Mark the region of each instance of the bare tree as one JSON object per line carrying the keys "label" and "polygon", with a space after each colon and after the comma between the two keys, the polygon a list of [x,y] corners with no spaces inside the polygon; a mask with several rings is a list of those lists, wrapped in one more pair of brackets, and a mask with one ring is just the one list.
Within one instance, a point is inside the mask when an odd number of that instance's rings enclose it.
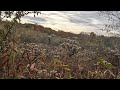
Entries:
{"label": "bare tree", "polygon": [[39,12],[41,15],[41,12],[39,11],[0,11],[0,21],[4,19],[5,18],[11,18],[13,16],[15,17],[11,20],[19,22],[18,21],[20,22],[21,17],[22,17],[31,13],[35,14],[34,15],[35,18],[36,13],[38,16]]}
{"label": "bare tree", "polygon": [[106,30],[107,32],[114,31],[118,32],[118,35],[120,35],[120,11],[100,11],[99,14],[105,16],[108,20],[108,24],[105,24],[105,28],[102,30]]}

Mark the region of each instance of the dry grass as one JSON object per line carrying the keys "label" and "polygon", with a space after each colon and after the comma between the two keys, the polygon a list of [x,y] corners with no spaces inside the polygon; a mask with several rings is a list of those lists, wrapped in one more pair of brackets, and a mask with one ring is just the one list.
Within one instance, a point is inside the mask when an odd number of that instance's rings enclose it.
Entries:
{"label": "dry grass", "polygon": [[[1,28],[0,39],[0,45],[1,49],[0,54],[0,78],[7,79],[11,78],[14,79],[73,79],[71,78],[78,79],[111,79],[109,78],[115,79],[119,79],[120,75],[119,70],[119,65],[116,64],[117,58],[113,58],[108,51],[103,49],[101,52],[101,46],[99,51],[98,45],[98,41],[97,44],[89,43],[89,45],[91,45],[90,49],[87,49],[88,47],[86,43],[83,45],[86,45],[84,49],[81,47],[84,43],[80,44],[79,40],[76,39],[76,40],[64,38],[59,38],[61,37],[54,36],[53,41],[51,41],[51,43],[48,43],[47,34],[43,33],[38,34],[38,32],[36,31],[31,31],[27,28],[25,32],[23,28],[20,33],[19,32],[21,30],[14,32],[10,30],[14,29],[13,30],[16,28],[11,28],[9,24],[4,31]],[[34,38],[32,43],[24,42],[19,40],[27,39],[23,36],[28,35],[33,37]],[[96,46],[98,49],[93,50]],[[59,39],[61,42],[58,41],[58,37]],[[38,42],[39,38],[41,41]],[[33,41],[36,40],[36,43]],[[111,60],[111,63],[108,62]],[[27,36],[27,38],[31,38],[29,37]],[[52,42],[54,41],[54,45]],[[43,39],[41,39],[42,36]],[[43,38],[46,37],[46,39]],[[19,36],[18,33],[20,34]]]}

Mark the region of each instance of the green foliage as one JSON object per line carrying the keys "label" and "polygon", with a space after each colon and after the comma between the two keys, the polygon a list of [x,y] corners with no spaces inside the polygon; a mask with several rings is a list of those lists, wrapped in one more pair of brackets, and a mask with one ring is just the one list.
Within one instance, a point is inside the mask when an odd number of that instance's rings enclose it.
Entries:
{"label": "green foliage", "polygon": [[99,58],[97,63],[98,65],[102,65],[104,67],[108,69],[111,69],[116,68],[116,67],[112,65],[112,64],[101,58]]}

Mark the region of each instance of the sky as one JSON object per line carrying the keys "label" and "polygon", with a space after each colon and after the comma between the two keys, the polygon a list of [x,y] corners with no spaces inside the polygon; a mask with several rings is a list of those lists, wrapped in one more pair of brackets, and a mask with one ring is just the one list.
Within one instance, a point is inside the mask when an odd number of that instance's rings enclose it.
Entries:
{"label": "sky", "polygon": [[28,14],[28,15],[23,17],[22,19],[22,23],[34,23],[32,24],[36,23],[45,27],[49,27],[55,30],[62,30],[66,32],[70,32],[78,34],[81,32],[94,32],[99,35],[107,35],[106,31],[99,30],[103,28],[103,25],[107,23],[107,19],[105,17],[98,14],[98,11],[43,11],[37,16],[35,18],[33,14]]}

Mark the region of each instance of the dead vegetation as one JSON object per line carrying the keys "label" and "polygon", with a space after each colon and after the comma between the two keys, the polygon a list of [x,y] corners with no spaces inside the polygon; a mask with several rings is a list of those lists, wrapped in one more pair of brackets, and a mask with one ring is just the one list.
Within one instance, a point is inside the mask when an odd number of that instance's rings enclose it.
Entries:
{"label": "dead vegetation", "polygon": [[36,31],[30,29],[31,27],[28,28],[29,25],[25,26],[22,28],[17,28],[17,24],[16,27],[12,27],[12,23],[7,23],[9,24],[5,24],[4,28],[0,28],[0,78],[3,79],[11,79],[9,78],[16,79],[73,79],[111,79],[109,78],[115,79],[119,79],[120,77],[119,66],[120,68],[119,61],[119,38],[112,37],[96,36],[93,32],[89,35],[83,34],[76,35],[76,37],[73,36],[69,37],[63,37],[62,38],[60,34],[49,34],[44,32]]}

